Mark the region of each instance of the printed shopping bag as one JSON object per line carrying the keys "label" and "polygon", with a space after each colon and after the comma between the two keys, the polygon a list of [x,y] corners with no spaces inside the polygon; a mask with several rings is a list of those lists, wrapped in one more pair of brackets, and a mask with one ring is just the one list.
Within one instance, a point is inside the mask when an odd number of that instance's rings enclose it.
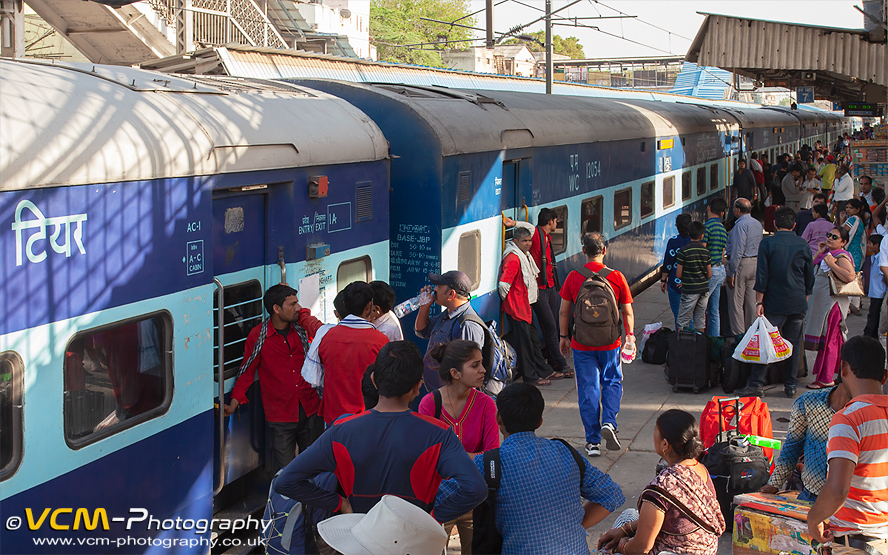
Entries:
{"label": "printed shopping bag", "polygon": [[769,364],[781,361],[790,357],[792,353],[792,345],[781,337],[778,330],[762,315],[756,319],[734,351],[733,358],[745,362],[756,364]]}

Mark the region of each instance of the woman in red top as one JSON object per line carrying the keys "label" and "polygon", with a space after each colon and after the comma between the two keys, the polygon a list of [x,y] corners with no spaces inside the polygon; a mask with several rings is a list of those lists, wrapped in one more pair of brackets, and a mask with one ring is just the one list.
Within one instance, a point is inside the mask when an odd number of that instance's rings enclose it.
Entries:
{"label": "woman in red top", "polygon": [[[482,354],[476,342],[458,339],[436,346],[429,354],[440,363],[439,376],[444,385],[421,400],[418,413],[436,418],[449,425],[454,431],[471,457],[500,446],[499,428],[496,422],[496,406],[492,399],[478,390],[483,384],[485,370],[482,364]],[[462,553],[467,554],[471,552],[472,534],[472,512],[444,525],[448,535],[455,524],[458,528]]]}

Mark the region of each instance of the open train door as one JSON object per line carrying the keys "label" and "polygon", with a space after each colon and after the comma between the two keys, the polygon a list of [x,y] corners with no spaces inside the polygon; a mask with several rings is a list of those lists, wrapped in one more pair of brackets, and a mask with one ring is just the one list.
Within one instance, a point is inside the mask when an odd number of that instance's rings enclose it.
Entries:
{"label": "open train door", "polygon": [[[261,190],[244,191],[215,191],[213,202],[213,249],[215,293],[214,298],[214,394],[217,407],[230,400],[230,393],[244,359],[246,338],[251,329],[263,321],[262,297],[267,287],[266,278],[267,195]],[[224,508],[232,501],[245,497],[249,488],[248,475],[264,466],[266,427],[260,392],[261,384],[256,380],[248,392],[249,403],[240,405],[231,416],[225,418],[221,410],[217,411],[214,426],[214,513]]]}

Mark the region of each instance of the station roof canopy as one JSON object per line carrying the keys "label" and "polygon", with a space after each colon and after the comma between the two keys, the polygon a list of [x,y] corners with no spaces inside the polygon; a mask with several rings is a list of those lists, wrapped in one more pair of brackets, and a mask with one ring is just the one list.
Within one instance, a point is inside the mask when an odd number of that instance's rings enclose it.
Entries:
{"label": "station roof canopy", "polygon": [[815,97],[837,101],[863,101],[885,103],[888,80],[888,48],[885,41],[873,42],[864,29],[845,29],[776,22],[699,12],[706,17],[687,53],[686,60],[702,66],[715,66],[753,79],[765,86],[793,87],[814,86]]}

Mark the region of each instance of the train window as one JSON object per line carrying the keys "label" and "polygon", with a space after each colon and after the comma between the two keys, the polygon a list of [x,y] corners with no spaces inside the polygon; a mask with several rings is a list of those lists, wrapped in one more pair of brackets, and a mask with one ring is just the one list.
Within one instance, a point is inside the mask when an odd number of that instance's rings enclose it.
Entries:
{"label": "train window", "polygon": [[697,195],[701,195],[705,194],[707,190],[706,183],[706,167],[702,167],[697,169],[697,174],[696,176],[697,180],[696,187],[696,191]]}
{"label": "train window", "polygon": [[162,414],[170,405],[173,390],[172,367],[172,322],[168,313],[157,313],[150,316],[125,321],[75,335],[67,345],[64,357],[64,424],[66,441],[73,448],[78,448]]}
{"label": "train window", "polygon": [[568,214],[568,210],[566,205],[562,205],[553,208],[557,216],[556,225],[556,229],[551,233],[550,238],[552,243],[552,247],[555,254],[560,254],[566,252],[566,234]]}
{"label": "train window", "polygon": [[22,457],[22,395],[23,367],[22,362],[18,355],[11,351],[0,353],[0,480],[5,480],[14,474],[18,467]]}
{"label": "train window", "polygon": [[462,234],[459,238],[457,268],[468,276],[471,281],[471,291],[476,290],[480,286],[481,263],[481,236],[479,230],[473,230]]}
{"label": "train window", "polygon": [[372,281],[372,263],[369,256],[364,256],[359,258],[346,261],[341,263],[337,270],[337,292],[341,291],[349,284],[355,281],[361,281],[368,282]]}
{"label": "train window", "polygon": [[673,206],[675,203],[675,176],[670,176],[663,179],[663,209]]}
{"label": "train window", "polygon": [[603,218],[603,196],[598,196],[593,198],[584,200],[581,205],[581,230],[583,234],[593,232],[602,232]]}
{"label": "train window", "polygon": [[[248,282],[226,286],[223,293],[224,301],[224,358],[225,362],[224,379],[229,379],[236,375],[244,358],[245,341],[251,329],[262,321],[263,313],[263,293],[259,280],[252,280]],[[214,314],[218,309],[218,296],[214,294]],[[214,338],[214,349],[218,349],[218,335],[217,328]],[[214,380],[219,375],[214,371]]]}
{"label": "train window", "polygon": [[619,229],[631,223],[632,219],[632,188],[627,188],[614,193],[614,230]]}
{"label": "train window", "polygon": [[691,183],[692,179],[690,170],[682,173],[682,200],[684,201],[690,199],[692,195],[692,188]]}
{"label": "train window", "polygon": [[719,168],[718,164],[711,164],[710,167],[710,190],[714,190],[718,189],[719,185]]}
{"label": "train window", "polygon": [[655,182],[653,181],[642,183],[640,191],[641,217],[643,218],[652,215],[655,210]]}

